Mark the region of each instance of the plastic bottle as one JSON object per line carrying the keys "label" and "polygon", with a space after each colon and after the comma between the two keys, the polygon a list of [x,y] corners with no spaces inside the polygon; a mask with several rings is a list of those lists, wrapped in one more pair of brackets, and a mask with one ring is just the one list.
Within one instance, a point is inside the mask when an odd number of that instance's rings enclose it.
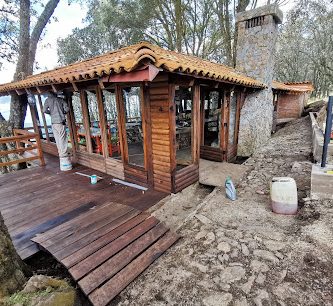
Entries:
{"label": "plastic bottle", "polygon": [[235,201],[237,197],[236,192],[236,190],[232,181],[230,177],[228,176],[225,182],[226,194],[227,197],[233,201]]}

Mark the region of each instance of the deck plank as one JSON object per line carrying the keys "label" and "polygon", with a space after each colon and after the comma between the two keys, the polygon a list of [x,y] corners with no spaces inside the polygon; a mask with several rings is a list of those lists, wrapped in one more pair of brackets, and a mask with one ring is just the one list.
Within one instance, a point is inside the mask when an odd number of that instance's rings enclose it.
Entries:
{"label": "deck plank", "polygon": [[143,253],[134,260],[107,282],[99,288],[92,292],[88,297],[94,306],[105,306],[125,288],[129,284],[137,277],[164,252],[170,247],[178,240],[178,236],[172,232],[168,232],[167,234],[160,239]]}

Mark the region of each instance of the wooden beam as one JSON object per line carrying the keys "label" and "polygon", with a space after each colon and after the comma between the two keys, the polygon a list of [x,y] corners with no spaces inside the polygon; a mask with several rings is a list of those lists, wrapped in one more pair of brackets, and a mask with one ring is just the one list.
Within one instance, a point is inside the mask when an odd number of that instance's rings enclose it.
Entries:
{"label": "wooden beam", "polygon": [[82,110],[83,119],[83,123],[85,131],[86,142],[87,152],[89,153],[93,153],[92,147],[92,143],[90,129],[90,123],[88,106],[87,99],[87,93],[83,90],[81,90],[80,93],[80,98]]}
{"label": "wooden beam", "polygon": [[28,94],[32,94],[30,90],[26,88],[25,87],[25,92]]}
{"label": "wooden beam", "polygon": [[76,160],[77,156],[76,151],[78,150],[77,135],[77,130],[75,122],[75,117],[73,107],[72,99],[72,95],[69,95],[68,99],[69,113],[70,121],[72,132],[74,138],[72,148],[74,157]]}
{"label": "wooden beam", "polygon": [[192,140],[192,159],[194,164],[198,164],[199,163],[200,151],[200,127],[201,129],[200,122],[200,86],[195,84],[194,89],[193,95],[192,116],[192,130],[191,134]]}
{"label": "wooden beam", "polygon": [[17,95],[21,95],[26,94],[26,93],[25,89],[15,89],[15,93],[16,91]]}
{"label": "wooden beam", "polygon": [[75,82],[71,82],[71,84],[75,92],[79,92],[79,90]]}
{"label": "wooden beam", "polygon": [[104,82],[114,82],[119,83],[132,82],[136,82],[153,81],[157,75],[160,71],[161,70],[157,68],[153,65],[147,65],[139,69],[129,72],[124,72],[117,74],[115,74],[101,78],[99,81]]}
{"label": "wooden beam", "polygon": [[152,144],[151,121],[150,102],[149,87],[147,86],[142,87],[143,106],[142,108],[144,116],[144,120],[141,120],[144,122],[144,126],[145,144],[145,167],[147,171],[147,175],[148,183],[149,184],[153,185],[154,179],[153,169],[152,150]]}
{"label": "wooden beam", "polygon": [[115,88],[116,97],[116,101],[118,116],[118,127],[120,143],[122,159],[123,163],[126,164],[128,163],[128,146],[127,141],[126,128],[125,111],[123,98],[122,91],[121,87],[117,84]]}
{"label": "wooden beam", "polygon": [[36,86],[36,91],[37,89],[38,94],[42,94],[42,92],[39,86]]}
{"label": "wooden beam", "polygon": [[103,155],[106,158],[110,157],[109,156],[109,150],[108,137],[107,132],[108,134],[107,127],[107,123],[106,116],[103,103],[103,94],[100,87],[96,85],[96,92],[97,104],[99,113],[100,125],[101,136]]}
{"label": "wooden beam", "polygon": [[176,188],[175,184],[176,166],[176,109],[174,101],[175,95],[175,85],[176,84],[173,83],[169,84],[169,86],[168,96],[169,96],[168,104],[169,112],[169,125],[170,129],[169,129],[170,151],[170,162],[171,182],[171,192],[175,192]]}
{"label": "wooden beam", "polygon": [[102,79],[100,77],[98,80],[98,83],[100,87],[102,90],[106,88],[105,87]]}
{"label": "wooden beam", "polygon": [[53,84],[51,84],[52,89],[54,93],[57,93],[58,91],[55,85]]}
{"label": "wooden beam", "polygon": [[72,96],[73,95],[69,94],[64,97],[66,97],[66,101],[70,110],[66,115],[68,128],[69,129],[70,137],[72,148],[72,153],[75,160],[76,160],[76,140],[77,136],[76,133],[76,129],[73,129],[73,118],[71,115],[71,109],[70,105],[71,105]]}
{"label": "wooden beam", "polygon": [[38,93],[38,98],[39,106],[41,111],[43,123],[45,131],[46,137],[47,142],[50,142],[50,139],[48,131],[48,126],[47,126],[45,114],[43,110],[43,106],[41,97]]}

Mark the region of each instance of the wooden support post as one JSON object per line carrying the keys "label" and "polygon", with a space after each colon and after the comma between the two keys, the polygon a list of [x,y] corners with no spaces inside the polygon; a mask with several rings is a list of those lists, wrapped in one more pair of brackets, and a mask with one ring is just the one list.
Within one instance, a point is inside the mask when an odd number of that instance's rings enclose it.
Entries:
{"label": "wooden support post", "polygon": [[38,95],[38,99],[39,105],[41,111],[43,123],[45,131],[46,137],[47,142],[49,143],[50,142],[49,131],[48,133],[48,128],[46,120],[45,114],[43,110],[43,106],[42,102],[41,97],[42,96]]}
{"label": "wooden support post", "polygon": [[76,160],[76,137],[77,137],[76,133],[76,129],[73,129],[73,123],[74,117],[73,119],[71,111],[72,107],[72,93],[70,93],[66,95],[66,101],[68,105],[69,109],[69,111],[66,116],[67,120],[67,123],[70,135],[71,142],[72,148],[72,153],[75,160]]}
{"label": "wooden support post", "polygon": [[126,130],[125,110],[124,106],[124,102],[122,94],[122,90],[120,86],[116,85],[115,89],[116,97],[116,102],[118,114],[118,126],[120,143],[122,159],[123,163],[126,164],[128,163],[128,148]]}
{"label": "wooden support post", "polygon": [[41,131],[37,121],[36,111],[35,106],[37,105],[33,104],[35,105],[29,105],[31,115],[33,123],[34,132],[37,133],[39,134],[37,135],[41,135]]}
{"label": "wooden support post", "polygon": [[193,95],[192,116],[192,130],[191,134],[192,142],[192,160],[194,164],[199,164],[200,152],[200,86],[195,84],[194,89]]}
{"label": "wooden support post", "polygon": [[103,103],[103,94],[99,86],[96,86],[96,95],[98,107],[100,122],[101,139],[102,143],[103,156],[106,158],[109,157],[108,135],[106,134],[108,133],[107,128],[107,123],[106,116]]}
{"label": "wooden support post", "polygon": [[170,130],[169,128],[170,150],[170,163],[171,183],[171,192],[175,192],[176,186],[175,187],[176,163],[176,111],[174,102],[175,96],[175,85],[176,84],[173,83],[169,84],[169,102],[169,124]]}
{"label": "wooden support post", "polygon": [[203,146],[204,144],[204,140],[205,134],[204,136],[205,124],[205,97],[206,93],[205,89],[202,89],[201,95],[200,98],[201,102],[200,109],[200,123],[201,125],[200,146]]}
{"label": "wooden support post", "polygon": [[149,88],[146,86],[141,86],[140,94],[141,96],[141,104],[142,124],[143,124],[142,128],[144,136],[144,160],[145,168],[147,171],[147,175],[148,183],[153,184],[153,175],[152,152],[152,145],[151,126],[150,105]]}
{"label": "wooden support post", "polygon": [[82,110],[83,119],[83,123],[85,131],[86,143],[87,152],[89,153],[93,153],[92,147],[92,143],[90,129],[90,123],[88,106],[87,97],[87,93],[83,90],[81,90],[80,93],[80,98]]}
{"label": "wooden support post", "polygon": [[221,116],[222,120],[221,121],[221,126],[220,141],[223,154],[223,160],[225,161],[227,160],[228,146],[228,141],[229,131],[228,133],[229,127],[229,116],[230,96],[230,90],[226,90],[224,93],[224,99],[223,104],[221,108],[222,113]]}
{"label": "wooden support post", "polygon": [[41,166],[45,166],[45,162],[44,158],[43,153],[41,142],[41,140],[39,136],[40,135],[36,136],[36,140],[38,149],[37,148],[38,152],[38,156],[40,163]]}
{"label": "wooden support post", "polygon": [[[237,94],[236,103],[237,103],[236,114],[235,129],[234,142],[238,147],[238,137],[239,133],[240,117],[241,105],[242,93],[240,91],[236,91],[235,94]],[[237,152],[236,150],[236,154],[237,156]]]}

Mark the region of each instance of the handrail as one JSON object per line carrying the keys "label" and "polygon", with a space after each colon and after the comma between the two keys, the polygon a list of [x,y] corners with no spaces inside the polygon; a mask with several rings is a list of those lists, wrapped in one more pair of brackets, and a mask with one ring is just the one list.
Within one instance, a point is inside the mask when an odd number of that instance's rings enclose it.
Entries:
{"label": "handrail", "polygon": [[[14,160],[11,160],[7,162],[0,162],[0,167],[3,167],[25,162],[39,159],[41,167],[45,165],[45,161],[43,155],[40,137],[38,133],[30,132],[26,130],[22,129],[13,129],[14,136],[0,138],[0,144],[11,143],[16,142],[15,149],[7,150],[0,151],[0,156],[3,156],[11,154],[17,154],[22,155],[29,150],[29,157],[18,158]],[[34,152],[35,148],[38,151]],[[26,143],[29,146],[25,146]]]}

